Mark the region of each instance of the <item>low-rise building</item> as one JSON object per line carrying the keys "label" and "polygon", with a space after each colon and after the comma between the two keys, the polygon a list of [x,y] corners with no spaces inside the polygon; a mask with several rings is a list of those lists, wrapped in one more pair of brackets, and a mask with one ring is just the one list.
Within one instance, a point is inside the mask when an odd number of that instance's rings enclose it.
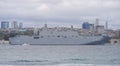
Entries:
{"label": "low-rise building", "polygon": [[120,44],[120,37],[114,37],[110,39],[110,44]]}
{"label": "low-rise building", "polygon": [[10,42],[5,40],[0,40],[0,44],[10,44]]}

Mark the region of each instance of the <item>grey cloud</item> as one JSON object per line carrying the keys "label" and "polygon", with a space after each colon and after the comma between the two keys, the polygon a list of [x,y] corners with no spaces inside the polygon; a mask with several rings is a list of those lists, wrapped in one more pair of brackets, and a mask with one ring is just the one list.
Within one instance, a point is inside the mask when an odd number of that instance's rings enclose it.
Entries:
{"label": "grey cloud", "polygon": [[85,21],[86,19],[91,22],[93,23],[96,17],[97,18],[107,21],[105,20],[113,19],[108,23],[113,24],[112,21],[114,21],[115,24],[119,24],[120,20],[119,17],[120,19],[120,0],[0,0],[0,19],[3,20],[18,20],[19,22],[21,19],[24,23],[24,21],[28,23],[31,22],[37,22],[44,23],[45,21],[56,24],[58,23],[59,24],[73,24],[75,25],[80,23],[81,25],[81,21]]}

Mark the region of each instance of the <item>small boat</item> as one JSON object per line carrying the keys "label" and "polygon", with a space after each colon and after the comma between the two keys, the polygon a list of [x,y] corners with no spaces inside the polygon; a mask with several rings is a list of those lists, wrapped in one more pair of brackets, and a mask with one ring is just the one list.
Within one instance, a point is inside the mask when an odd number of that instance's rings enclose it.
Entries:
{"label": "small boat", "polygon": [[22,46],[26,46],[30,44],[25,43],[23,44],[22,45]]}

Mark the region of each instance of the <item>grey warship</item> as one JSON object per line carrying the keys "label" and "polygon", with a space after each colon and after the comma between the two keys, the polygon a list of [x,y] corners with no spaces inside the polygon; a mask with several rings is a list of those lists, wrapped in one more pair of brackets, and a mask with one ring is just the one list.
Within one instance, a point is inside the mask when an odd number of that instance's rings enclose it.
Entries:
{"label": "grey warship", "polygon": [[35,29],[34,31],[34,35],[30,36],[26,35],[20,35],[13,37],[9,38],[10,43],[13,45],[21,45],[27,43],[25,44],[34,45],[89,45],[104,44],[106,42],[107,38],[105,36],[99,35],[92,35],[94,34],[86,35],[87,34],[83,35],[77,30],[73,28],[63,28],[65,27],[57,28],[49,28],[45,26],[46,27],[44,27],[40,29]]}

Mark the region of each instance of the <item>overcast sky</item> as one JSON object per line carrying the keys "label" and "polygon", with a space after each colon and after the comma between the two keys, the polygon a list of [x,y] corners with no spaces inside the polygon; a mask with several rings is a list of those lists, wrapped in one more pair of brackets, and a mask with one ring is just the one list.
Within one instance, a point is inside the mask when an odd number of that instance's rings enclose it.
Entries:
{"label": "overcast sky", "polygon": [[120,0],[0,0],[0,21],[10,21],[10,22],[14,21],[23,22],[24,24],[24,26],[41,26],[46,23],[51,26],[64,26],[75,25],[77,27],[81,27],[81,24],[86,21],[90,22],[91,23],[95,23],[95,19],[98,18],[99,18],[99,23],[104,25],[107,20],[109,24],[109,28],[118,29],[120,29]]}

